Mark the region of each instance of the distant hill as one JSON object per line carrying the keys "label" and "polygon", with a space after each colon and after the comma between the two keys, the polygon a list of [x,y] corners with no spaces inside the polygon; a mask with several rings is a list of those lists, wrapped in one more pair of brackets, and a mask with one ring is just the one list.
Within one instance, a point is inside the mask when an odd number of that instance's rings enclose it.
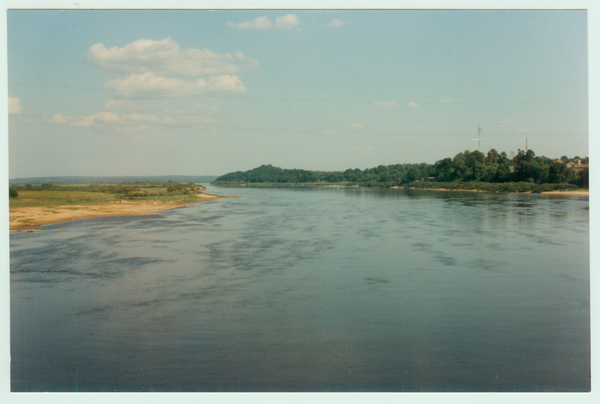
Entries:
{"label": "distant hill", "polygon": [[50,177],[37,177],[17,178],[8,180],[10,184],[32,184],[51,183],[70,184],[93,183],[111,183],[134,182],[148,181],[153,182],[164,182],[168,181],[179,182],[208,183],[216,179],[218,176],[193,176],[171,175],[165,176],[108,176],[104,177],[96,176],[72,176]]}

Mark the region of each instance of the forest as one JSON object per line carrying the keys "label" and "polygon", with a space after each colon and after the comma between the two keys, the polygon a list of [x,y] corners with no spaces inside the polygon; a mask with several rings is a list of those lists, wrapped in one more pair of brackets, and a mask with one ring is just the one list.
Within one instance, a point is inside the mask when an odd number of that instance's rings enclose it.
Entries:
{"label": "forest", "polygon": [[486,155],[476,150],[458,153],[452,158],[448,157],[433,163],[381,165],[363,170],[356,168],[343,171],[314,171],[298,169],[284,169],[270,165],[264,165],[245,172],[237,171],[220,176],[212,183],[216,185],[265,185],[308,184],[315,185],[338,184],[349,186],[354,185],[372,187],[414,186],[420,188],[429,186],[433,187],[506,191],[510,192],[519,189],[536,192],[558,189],[566,189],[587,188],[589,181],[588,158],[562,156],[559,160],[541,156],[536,156],[533,150],[519,150],[511,155],[491,149]]}

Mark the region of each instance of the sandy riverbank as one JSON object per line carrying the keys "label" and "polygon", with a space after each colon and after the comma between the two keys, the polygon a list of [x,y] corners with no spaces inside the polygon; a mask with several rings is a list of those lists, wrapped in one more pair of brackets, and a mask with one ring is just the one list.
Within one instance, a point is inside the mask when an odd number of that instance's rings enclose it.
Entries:
{"label": "sandy riverbank", "polygon": [[585,196],[589,197],[589,190],[577,190],[575,191],[556,191],[542,192],[542,194],[554,195],[575,196]]}
{"label": "sandy riverbank", "polygon": [[187,201],[156,201],[152,200],[111,202],[106,204],[89,205],[48,206],[15,208],[9,210],[9,227],[12,232],[21,229],[27,229],[43,225],[79,219],[108,216],[148,215],[161,214],[156,212],[185,206],[191,203],[204,201],[218,199],[217,195],[201,194],[196,195],[197,200]]}
{"label": "sandy riverbank", "polygon": [[[404,188],[402,189],[415,190],[429,191],[450,192],[476,192],[480,193],[487,192],[493,192],[491,191],[471,189],[458,189],[436,188],[421,188],[411,187],[409,188]],[[574,196],[582,196],[589,197],[589,189],[581,189],[583,190],[567,191],[552,191],[542,192],[539,194],[548,195]],[[403,187],[393,186],[389,189],[398,189]],[[523,193],[532,193],[530,191]]]}

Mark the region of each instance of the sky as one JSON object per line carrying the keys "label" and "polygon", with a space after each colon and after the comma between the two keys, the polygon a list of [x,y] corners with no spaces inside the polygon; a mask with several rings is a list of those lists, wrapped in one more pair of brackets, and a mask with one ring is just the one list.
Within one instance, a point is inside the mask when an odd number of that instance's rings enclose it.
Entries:
{"label": "sky", "polygon": [[9,178],[47,176],[215,175],[248,170],[267,163],[280,167],[330,171],[403,163],[431,163],[470,150],[513,152],[526,147],[549,158],[588,156],[588,11],[582,10],[285,10],[7,10],[8,144]]}

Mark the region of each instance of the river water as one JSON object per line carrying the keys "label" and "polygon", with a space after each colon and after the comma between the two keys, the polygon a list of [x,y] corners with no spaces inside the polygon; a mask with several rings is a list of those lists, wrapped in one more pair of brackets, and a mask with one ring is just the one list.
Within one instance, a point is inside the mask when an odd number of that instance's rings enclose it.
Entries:
{"label": "river water", "polygon": [[11,334],[11,391],[564,391],[590,391],[589,202],[585,199],[568,199],[526,194],[483,194],[351,188],[259,189],[208,187],[207,192],[241,195],[168,211],[161,215],[88,219],[43,226],[43,233],[10,234]]}

